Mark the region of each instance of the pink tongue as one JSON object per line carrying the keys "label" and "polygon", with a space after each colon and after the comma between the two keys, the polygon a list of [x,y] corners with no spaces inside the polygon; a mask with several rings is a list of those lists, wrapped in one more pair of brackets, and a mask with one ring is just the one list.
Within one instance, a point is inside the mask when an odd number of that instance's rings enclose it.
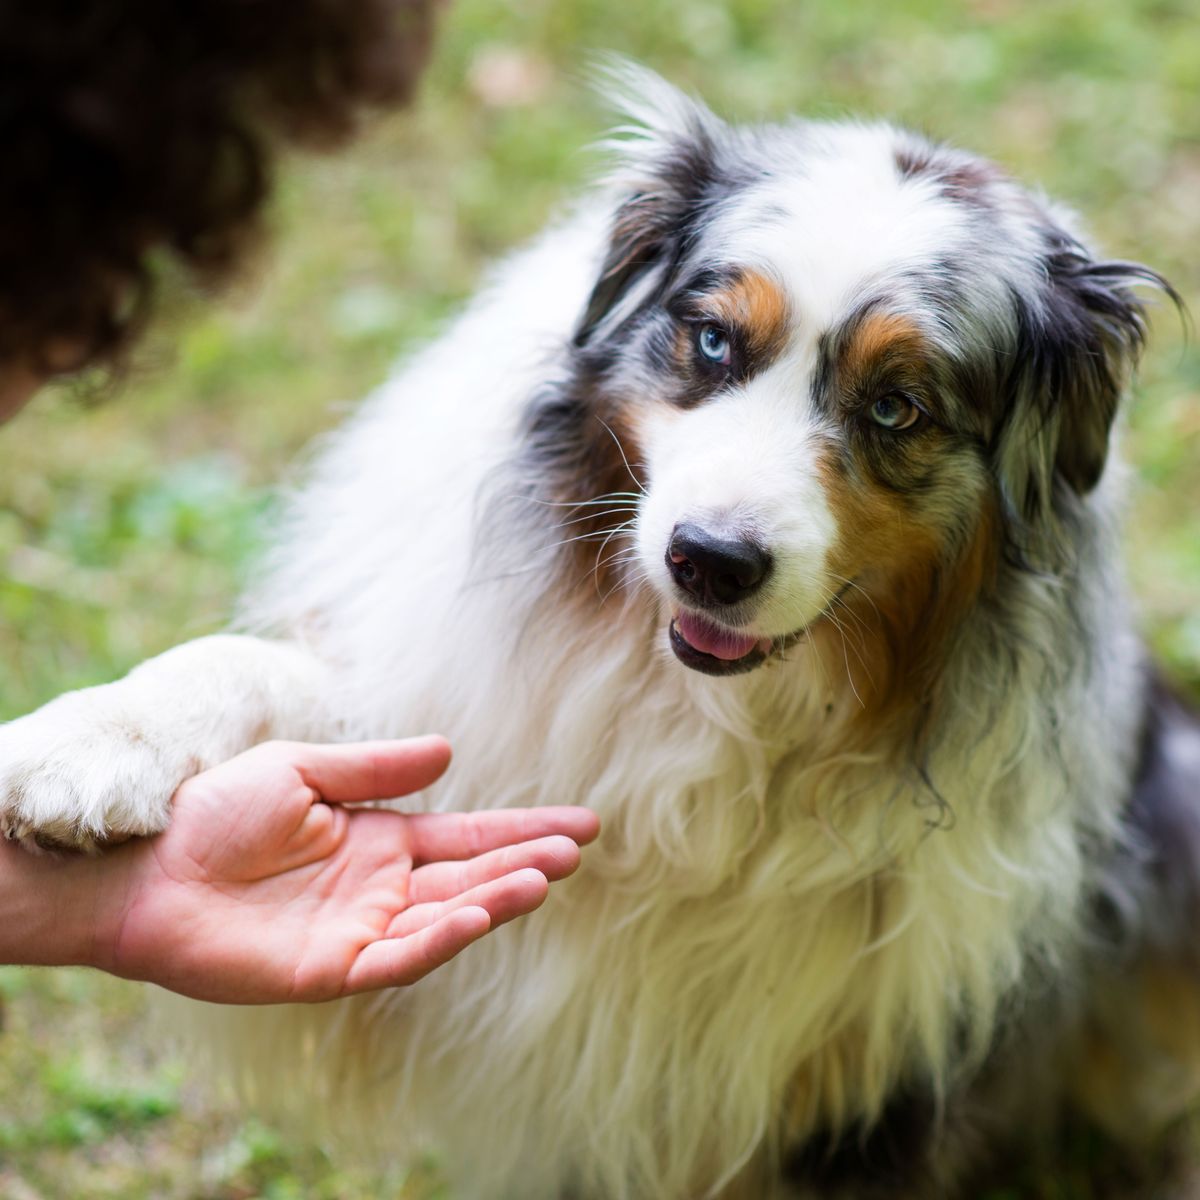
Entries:
{"label": "pink tongue", "polygon": [[694,614],[682,611],[675,619],[675,625],[678,632],[689,645],[701,652],[729,662],[744,657],[754,649],[759,639],[752,636],[742,635],[722,629]]}

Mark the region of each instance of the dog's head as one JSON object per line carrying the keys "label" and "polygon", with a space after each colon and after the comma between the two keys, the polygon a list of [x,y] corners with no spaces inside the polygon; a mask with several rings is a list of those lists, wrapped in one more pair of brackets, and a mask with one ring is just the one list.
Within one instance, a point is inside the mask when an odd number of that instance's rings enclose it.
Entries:
{"label": "dog's head", "polygon": [[680,663],[720,676],[752,670],[823,625],[854,620],[877,627],[894,657],[919,656],[1009,568],[1061,569],[1076,520],[1104,473],[1110,427],[1146,330],[1134,285],[1169,286],[1145,266],[1093,259],[1060,213],[985,161],[880,124],[795,124],[734,129],[653,77],[637,77],[636,126],[623,139],[606,260],[575,332],[570,380],[553,419],[574,429],[572,493],[636,506],[624,569],[661,596],[665,634]]}

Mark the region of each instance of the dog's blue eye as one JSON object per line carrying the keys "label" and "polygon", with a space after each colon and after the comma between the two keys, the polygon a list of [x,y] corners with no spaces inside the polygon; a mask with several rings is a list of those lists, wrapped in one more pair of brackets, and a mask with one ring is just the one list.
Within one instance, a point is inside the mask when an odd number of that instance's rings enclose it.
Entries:
{"label": "dog's blue eye", "polygon": [[870,408],[871,419],[877,424],[892,431],[907,429],[916,423],[920,416],[920,411],[914,402],[902,393],[892,392],[877,399]]}
{"label": "dog's blue eye", "polygon": [[700,354],[711,363],[722,365],[730,365],[732,357],[732,350],[729,336],[718,325],[705,324],[700,327],[697,337],[697,344]]}

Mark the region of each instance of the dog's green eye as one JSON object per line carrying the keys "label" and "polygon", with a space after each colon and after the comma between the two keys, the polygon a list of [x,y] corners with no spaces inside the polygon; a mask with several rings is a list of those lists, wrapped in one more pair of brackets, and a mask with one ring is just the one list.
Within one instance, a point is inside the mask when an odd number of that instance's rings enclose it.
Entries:
{"label": "dog's green eye", "polygon": [[907,429],[914,425],[922,414],[914,402],[902,393],[891,392],[875,400],[870,409],[870,417],[876,424],[893,431]]}
{"label": "dog's green eye", "polygon": [[713,324],[703,324],[699,329],[697,336],[697,346],[700,354],[708,362],[719,365],[729,365],[732,360],[732,349],[729,335],[718,326]]}

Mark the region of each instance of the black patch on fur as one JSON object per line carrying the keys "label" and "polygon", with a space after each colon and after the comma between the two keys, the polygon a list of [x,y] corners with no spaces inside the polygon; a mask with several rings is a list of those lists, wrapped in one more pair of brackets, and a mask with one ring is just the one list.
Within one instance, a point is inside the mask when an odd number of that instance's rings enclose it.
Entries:
{"label": "black patch on fur", "polygon": [[[865,299],[837,328],[821,334],[811,388],[811,399],[816,410],[836,420],[846,433],[839,443],[848,470],[865,468],[879,485],[895,493],[900,501],[919,505],[924,498],[937,491],[945,462],[962,453],[985,459],[985,443],[976,428],[970,427],[977,415],[955,402],[964,381],[959,365],[937,354],[923,355],[915,366],[885,357],[865,378],[845,379],[838,366],[867,319],[889,313],[896,301],[882,294]],[[871,403],[891,390],[909,395],[925,413],[914,428],[896,431],[882,428],[868,417]],[[901,318],[906,315],[904,307],[895,310]]]}
{"label": "black patch on fur", "polygon": [[[1033,405],[1041,421],[1055,424],[1053,473],[1080,496],[1097,485],[1105,464],[1111,427],[1124,388],[1142,350],[1146,334],[1145,306],[1132,289],[1139,283],[1163,290],[1182,309],[1182,298],[1164,278],[1150,268],[1133,262],[1092,260],[1075,240],[1052,226],[1045,231],[1045,286],[1033,303],[1018,295],[1013,296],[1017,326],[1017,345],[1012,380],[1017,401]],[[1044,485],[1039,479],[1032,479],[1027,511],[1052,499],[1038,494]]]}
{"label": "black patch on fur", "polygon": [[995,184],[1004,180],[1003,174],[992,164],[937,145],[912,143],[897,150],[895,154],[896,168],[901,179],[930,179],[937,185],[942,195],[954,202],[986,211],[993,206],[989,191]]}
{"label": "black patch on fur", "polygon": [[[1054,500],[1052,478],[1062,480],[1077,495],[1084,495],[1097,485],[1105,465],[1110,430],[1122,392],[1142,349],[1146,333],[1144,305],[1132,289],[1145,284],[1164,291],[1182,312],[1181,296],[1159,273],[1132,261],[1094,261],[1074,238],[1031,205],[1030,217],[1042,220],[1044,286],[1034,298],[1012,294],[1018,344],[1013,358],[996,358],[1001,400],[1019,398],[1034,405],[1042,423],[1057,426],[1051,470],[1039,463],[1017,490],[1024,520],[1044,516]],[[900,179],[932,179],[946,198],[984,213],[993,211],[995,191],[1009,180],[992,164],[935,144],[913,142],[896,150],[895,161]],[[943,291],[959,277],[953,263],[927,274],[938,294],[925,294],[930,312],[952,311],[958,304]],[[1017,415],[1011,402],[999,415],[1002,434],[1005,416]]]}
{"label": "black patch on fur", "polygon": [[[661,399],[687,406],[711,395],[721,384],[692,364],[680,369],[680,322],[663,307],[664,300],[683,278],[697,279],[696,246],[713,207],[749,178],[720,143],[723,125],[698,111],[687,129],[663,141],[656,160],[644,167],[644,186],[624,199],[613,218],[608,249],[599,275],[562,360],[560,377],[533,395],[522,419],[519,492],[535,501],[528,514],[543,527],[555,521],[546,544],[572,539],[564,548],[565,560],[587,558],[589,546],[599,547],[595,575],[622,546],[622,534],[607,542],[615,517],[586,502],[620,492],[635,492],[646,483],[646,468],[629,421],[632,410],[623,376],[627,373],[641,381],[634,401],[647,399],[653,387]],[[604,321],[635,287],[644,286],[639,302],[610,327]]]}
{"label": "black patch on fur", "polygon": [[909,179],[922,176],[931,171],[936,161],[936,149],[931,145],[922,145],[913,143],[899,148],[895,154],[896,166],[901,179]]}
{"label": "black patch on fur", "polygon": [[1171,689],[1157,672],[1152,672],[1147,684],[1144,720],[1133,792],[1123,819],[1123,837],[1118,851],[1107,866],[1097,906],[1102,930],[1121,948],[1139,942],[1200,969],[1200,941],[1195,934],[1200,925],[1200,714]]}
{"label": "black patch on fur", "polygon": [[817,1195],[852,1196],[858,1198],[913,1195],[918,1184],[928,1177],[930,1161],[934,1153],[940,1124],[937,1105],[931,1095],[899,1095],[890,1101],[877,1122],[867,1128],[856,1128],[842,1135],[816,1134],[786,1156],[784,1167],[785,1180],[813,1190]]}
{"label": "black patch on fur", "polygon": [[[612,222],[608,249],[599,275],[567,349],[563,378],[534,396],[524,418],[522,466],[551,481],[551,490],[569,490],[578,499],[637,487],[644,481],[644,466],[619,425],[622,414],[619,375],[632,364],[649,368],[641,373],[671,401],[687,407],[711,395],[721,383],[692,363],[683,371],[679,359],[679,320],[662,306],[673,289],[699,286],[707,276],[690,260],[713,207],[745,183],[747,167],[736,165],[719,142],[723,125],[698,113],[688,128],[663,143],[657,160],[647,167],[645,186],[622,201]],[[649,280],[650,284],[637,306],[600,340],[597,330],[632,289]],[[686,286],[680,278],[690,271]]]}
{"label": "black patch on fur", "polygon": [[[724,266],[700,268],[669,290],[662,307],[670,320],[657,319],[654,329],[655,336],[671,348],[671,356],[663,365],[664,373],[676,376],[677,385],[670,399],[681,407],[695,407],[726,386],[743,384],[772,361],[777,348],[754,345],[750,331],[714,312],[709,298],[715,294],[735,289],[745,275],[740,269]],[[717,325],[730,338],[731,362],[725,365],[708,362],[700,352],[696,341],[704,325]]]}
{"label": "black patch on fur", "polygon": [[658,302],[675,269],[693,247],[709,208],[729,191],[734,182],[719,164],[719,149],[709,128],[697,121],[690,130],[667,145],[655,166],[652,186],[625,199],[616,213],[610,232],[610,244],[598,279],[589,298],[573,339],[576,347],[586,346],[596,327],[636,282],[655,272],[660,282],[639,310]]}

